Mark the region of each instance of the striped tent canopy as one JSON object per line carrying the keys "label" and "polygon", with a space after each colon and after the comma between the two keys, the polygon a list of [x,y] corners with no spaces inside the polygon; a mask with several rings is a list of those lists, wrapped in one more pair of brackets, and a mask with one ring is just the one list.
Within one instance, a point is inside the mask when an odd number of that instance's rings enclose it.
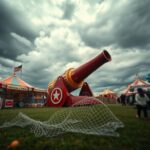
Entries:
{"label": "striped tent canopy", "polygon": [[142,87],[140,88],[145,88],[150,87],[150,83],[149,83],[146,81],[142,80],[138,78],[139,79],[136,79],[133,83],[129,84],[127,88],[125,90],[124,89],[122,93],[126,94],[124,95],[129,95],[133,93],[137,93],[135,91],[131,91],[131,89],[137,88]]}
{"label": "striped tent canopy", "polygon": [[117,98],[117,93],[116,93],[113,91],[109,89],[106,89],[102,92],[101,92],[99,96],[103,96],[108,98],[115,99]]}
{"label": "striped tent canopy", "polygon": [[15,75],[12,75],[7,78],[3,80],[2,79],[2,84],[7,86],[7,89],[18,90],[29,91],[27,90],[31,91],[34,87],[24,81]]}
{"label": "striped tent canopy", "polygon": [[104,91],[99,94],[101,95],[114,94],[116,93],[114,92],[113,91],[109,89],[105,89]]}
{"label": "striped tent canopy", "polygon": [[130,84],[131,87],[139,87],[142,86],[140,87],[144,86],[142,87],[149,86],[150,86],[150,84],[146,81],[140,79],[136,79],[133,83]]}

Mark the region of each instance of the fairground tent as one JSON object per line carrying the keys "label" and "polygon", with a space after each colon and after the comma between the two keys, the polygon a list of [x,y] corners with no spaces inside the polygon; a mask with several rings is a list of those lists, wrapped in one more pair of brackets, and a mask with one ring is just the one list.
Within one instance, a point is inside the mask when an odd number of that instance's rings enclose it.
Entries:
{"label": "fairground tent", "polygon": [[136,79],[135,80],[133,83],[129,84],[127,88],[121,92],[126,95],[128,95],[133,94],[131,93],[136,93],[137,88],[142,87],[140,88],[146,89],[150,88],[150,83],[149,83],[146,81],[142,80],[138,78]]}
{"label": "fairground tent", "polygon": [[32,91],[30,90],[34,89],[34,87],[24,81],[15,75],[12,75],[10,76],[5,79],[1,81],[3,85],[6,85],[7,89],[11,89],[25,91]]}
{"label": "fairground tent", "polygon": [[42,92],[46,92],[46,90],[44,89],[39,88],[32,86],[20,78],[14,74],[1,81],[1,84],[8,89],[16,90],[25,91],[29,91]]}
{"label": "fairground tent", "polygon": [[113,91],[109,89],[105,89],[104,91],[99,94],[101,95],[114,94],[116,93],[114,92]]}
{"label": "fairground tent", "polygon": [[100,93],[98,97],[101,99],[103,99],[101,100],[105,103],[116,103],[117,97],[117,93],[116,93],[113,91],[109,89],[106,89]]}
{"label": "fairground tent", "polygon": [[[26,106],[28,107],[33,106],[33,104],[41,103],[41,102],[43,103],[46,96],[46,90],[44,89],[42,89],[32,86],[14,74],[13,74],[0,82],[0,97],[3,101],[3,107],[22,107]],[[34,106],[36,106],[35,104]]]}

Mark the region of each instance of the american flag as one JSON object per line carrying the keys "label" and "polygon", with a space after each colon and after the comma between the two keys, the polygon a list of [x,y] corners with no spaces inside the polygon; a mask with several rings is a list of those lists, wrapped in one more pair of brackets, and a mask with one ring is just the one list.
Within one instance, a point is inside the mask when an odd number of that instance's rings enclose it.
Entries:
{"label": "american flag", "polygon": [[15,67],[14,68],[14,72],[17,72],[22,70],[22,65]]}

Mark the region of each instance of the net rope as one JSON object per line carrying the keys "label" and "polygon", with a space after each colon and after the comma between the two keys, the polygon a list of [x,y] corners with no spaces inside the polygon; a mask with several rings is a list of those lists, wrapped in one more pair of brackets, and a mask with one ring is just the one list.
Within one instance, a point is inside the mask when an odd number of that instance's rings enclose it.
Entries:
{"label": "net rope", "polygon": [[[115,136],[119,136],[119,134],[116,130],[117,128],[124,127],[123,123],[114,115],[108,107],[108,106],[99,100],[95,98],[86,98],[76,103],[70,107],[64,108],[57,111],[46,121],[41,121],[33,119],[26,115],[21,112],[13,119],[11,121],[7,122],[0,126],[0,128],[3,128],[15,126],[24,127],[29,126],[31,130],[35,135],[36,136],[43,136],[50,137],[57,136],[61,134],[70,132],[75,133],[79,133],[96,135]],[[87,105],[89,104],[93,103],[92,104],[94,105]]]}

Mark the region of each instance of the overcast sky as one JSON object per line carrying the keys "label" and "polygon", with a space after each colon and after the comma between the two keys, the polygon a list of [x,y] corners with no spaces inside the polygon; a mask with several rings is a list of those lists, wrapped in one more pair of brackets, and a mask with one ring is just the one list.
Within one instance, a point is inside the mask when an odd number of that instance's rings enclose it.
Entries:
{"label": "overcast sky", "polygon": [[[71,67],[77,67],[100,53],[105,49],[108,50],[112,57],[112,61],[105,64],[88,77],[86,80],[90,85],[94,93],[98,93],[104,89],[109,88],[119,92],[126,87],[131,82],[135,79],[135,75],[138,73],[143,80],[150,71],[150,13],[149,8],[150,4],[150,0],[27,0],[0,0],[0,80],[12,74],[13,66],[23,65],[23,74],[22,78],[31,85],[43,88],[47,88],[48,83],[63,73],[67,69]],[[19,72],[17,76],[21,76]]]}

